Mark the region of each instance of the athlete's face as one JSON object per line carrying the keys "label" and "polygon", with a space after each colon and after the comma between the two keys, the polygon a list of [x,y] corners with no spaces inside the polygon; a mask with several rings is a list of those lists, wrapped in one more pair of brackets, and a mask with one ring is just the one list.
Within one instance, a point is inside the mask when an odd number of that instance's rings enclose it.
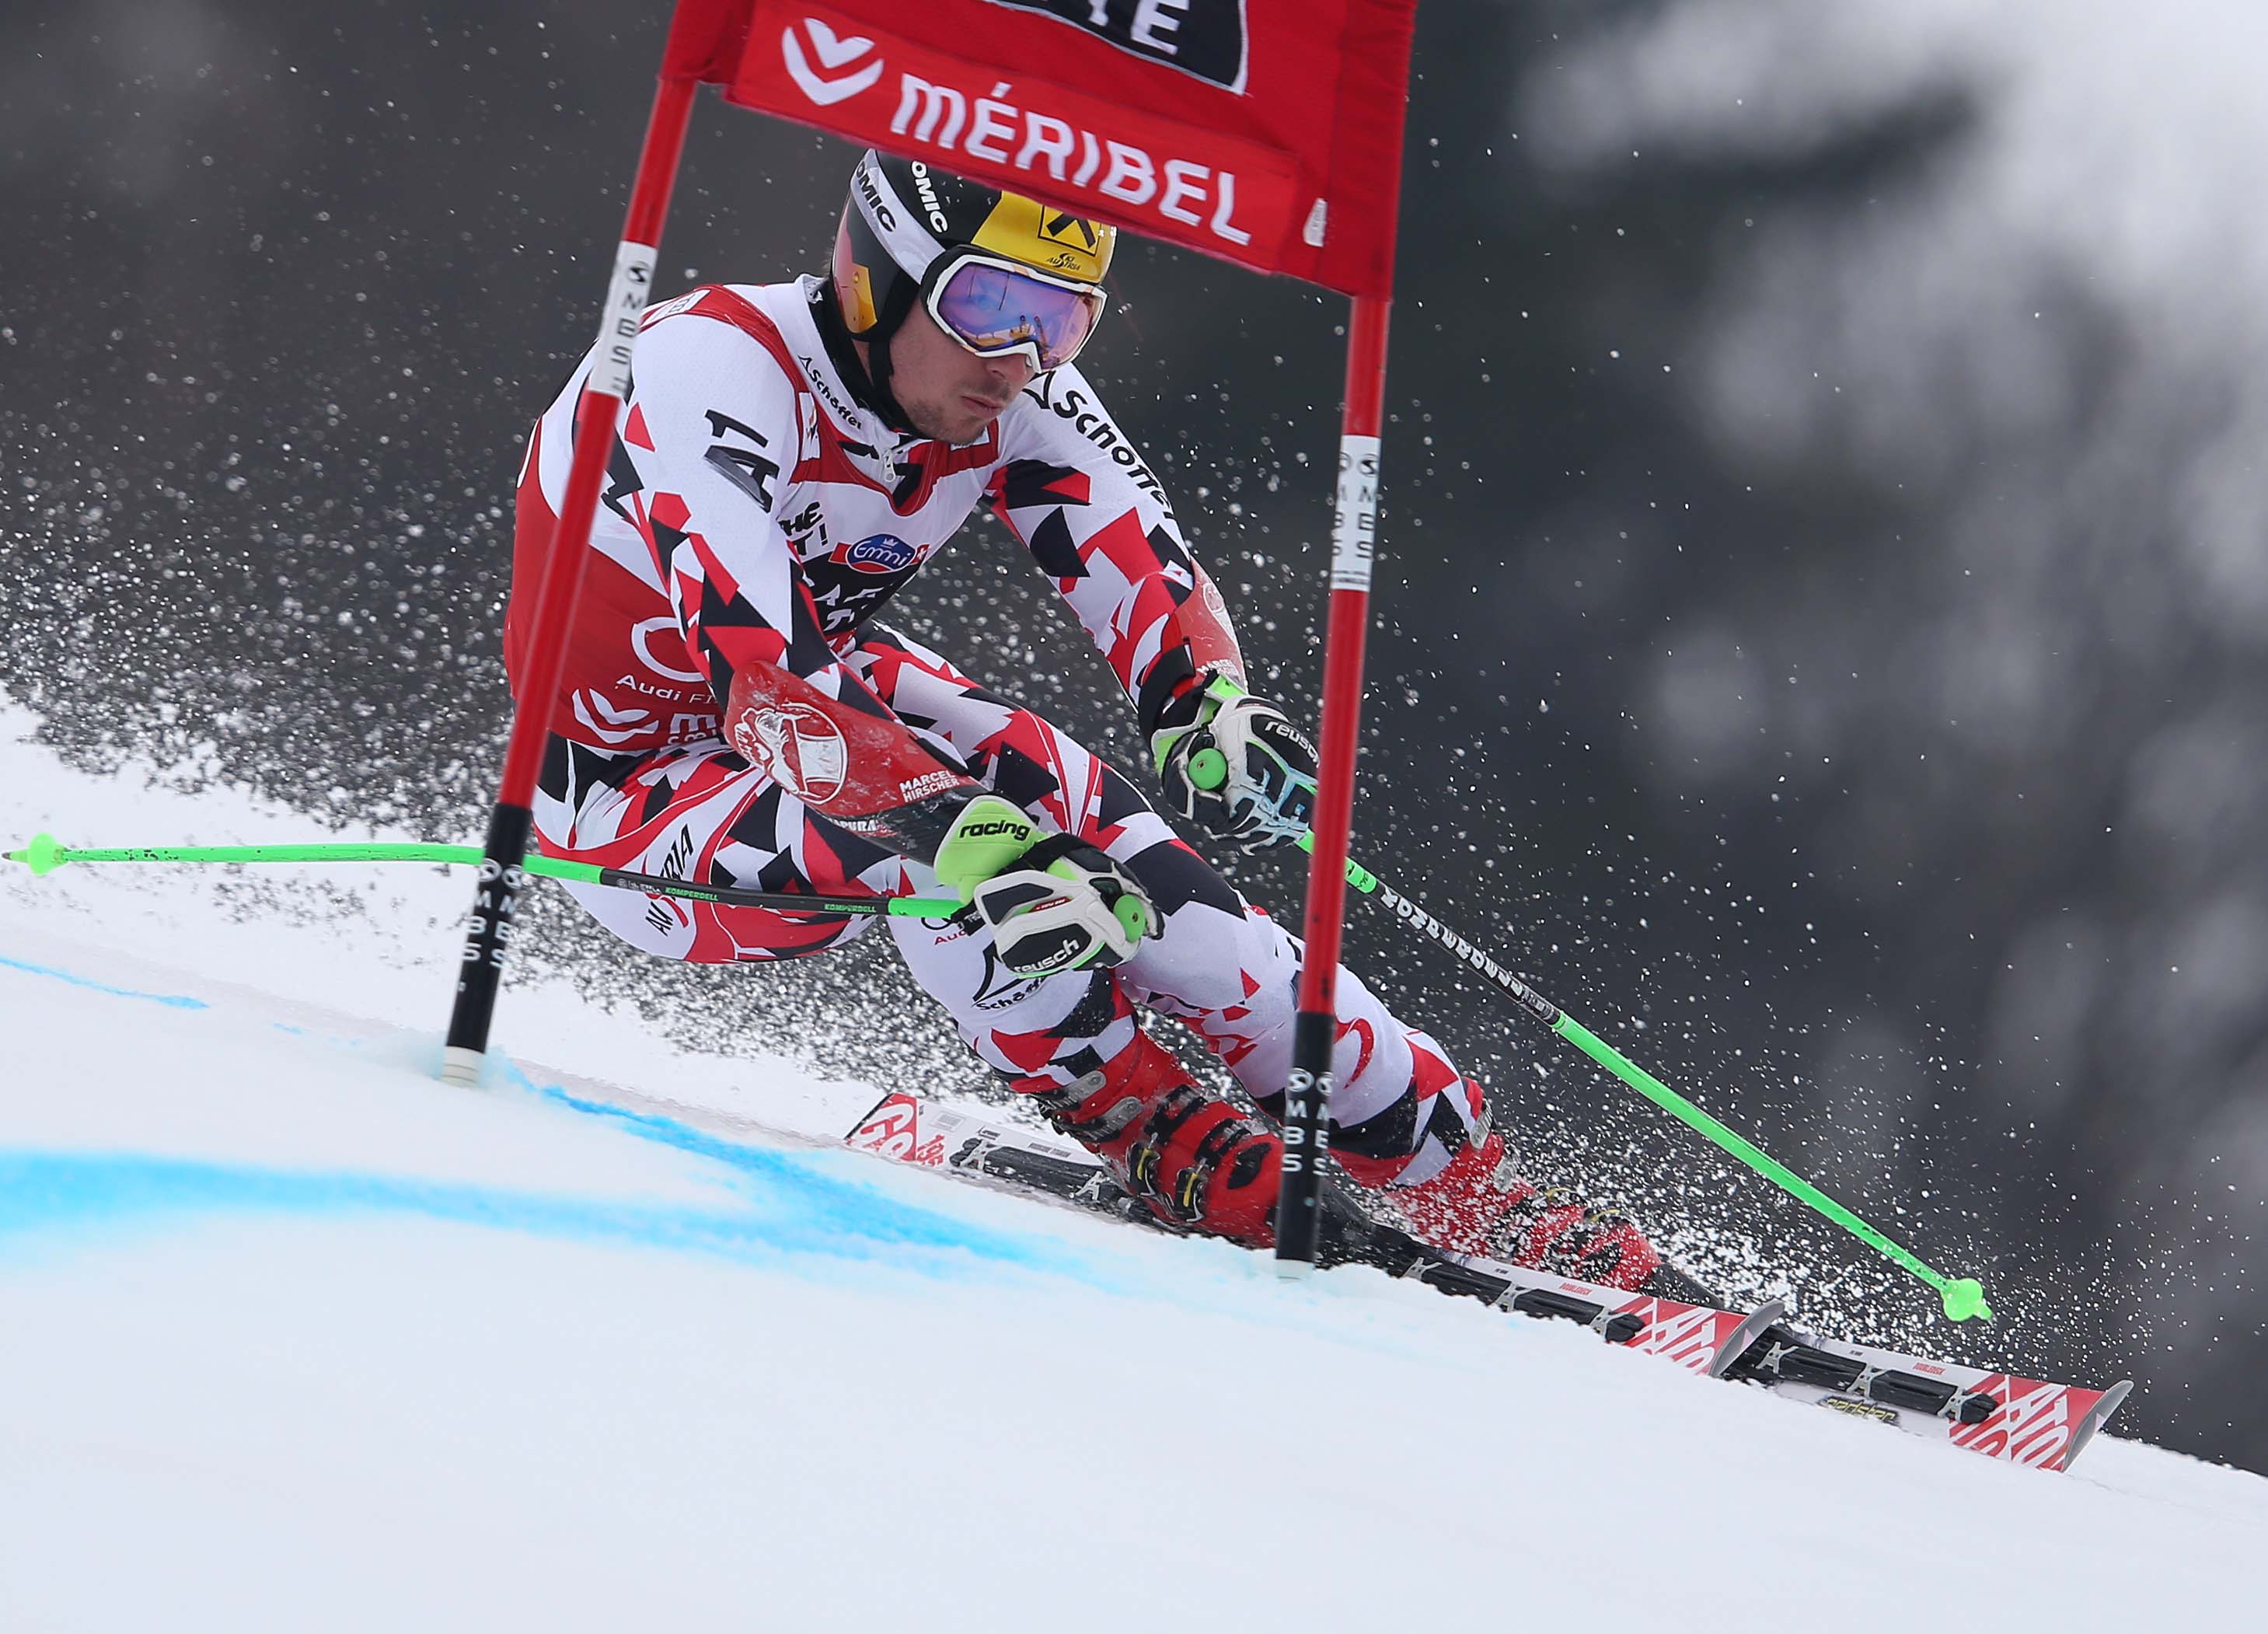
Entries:
{"label": "athlete's face", "polygon": [[936,324],[918,305],[890,342],[891,388],[914,429],[923,436],[957,445],[976,440],[1037,372],[1029,360],[1020,354],[986,357],[970,352]]}

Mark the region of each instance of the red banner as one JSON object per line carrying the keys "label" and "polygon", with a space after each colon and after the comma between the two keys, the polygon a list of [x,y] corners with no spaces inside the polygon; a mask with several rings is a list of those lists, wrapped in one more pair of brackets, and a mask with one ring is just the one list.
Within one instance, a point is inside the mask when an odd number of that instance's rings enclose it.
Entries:
{"label": "red banner", "polygon": [[1149,236],[1356,295],[1390,294],[1408,62],[1417,0],[684,0],[705,19],[696,45],[672,51],[679,70],[724,81],[729,100],[1054,203]]}

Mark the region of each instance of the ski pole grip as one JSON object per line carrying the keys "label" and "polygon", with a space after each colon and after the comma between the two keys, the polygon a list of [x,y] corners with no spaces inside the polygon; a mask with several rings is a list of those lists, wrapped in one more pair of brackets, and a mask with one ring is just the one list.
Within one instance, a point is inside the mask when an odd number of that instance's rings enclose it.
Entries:
{"label": "ski pole grip", "polygon": [[[1224,786],[1228,780],[1229,768],[1226,754],[1216,747],[1197,750],[1189,758],[1188,770],[1189,780],[1197,789],[1209,791]],[[1245,689],[1229,676],[1217,674],[1209,681],[1204,690],[1208,696],[1224,702],[1243,696]]]}

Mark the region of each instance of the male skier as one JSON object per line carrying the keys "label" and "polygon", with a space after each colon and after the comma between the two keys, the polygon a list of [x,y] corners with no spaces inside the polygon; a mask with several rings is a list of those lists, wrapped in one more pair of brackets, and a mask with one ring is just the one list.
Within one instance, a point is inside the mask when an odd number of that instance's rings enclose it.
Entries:
{"label": "male skier", "polygon": [[[1164,489],[1072,362],[1102,312],[1114,228],[872,151],[857,163],[827,277],[697,288],[645,313],[568,651],[534,817],[548,854],[718,885],[838,894],[955,892],[970,906],[950,921],[888,920],[913,978],[950,1012],[972,1050],[1163,1218],[1256,1247],[1271,1243],[1280,1137],[1198,1084],[1139,1024],[1145,1009],[1189,1024],[1271,1117],[1282,1108],[1302,946],[1190,850],[1127,779],[1045,720],[875,619],[881,607],[983,502],[1002,517],[1095,641],[1136,710],[1172,810],[1248,850],[1294,842],[1308,826],[1315,754],[1278,708],[1249,692],[1221,596],[1186,548]],[[1350,1178],[1386,1193],[1422,1240],[1629,1288],[1675,1277],[1634,1225],[1514,1174],[1479,1086],[1342,969],[1329,1144]],[[659,956],[715,962],[801,956],[842,945],[869,921],[570,887],[621,938]],[[527,661],[526,613],[553,541],[589,359],[536,423],[519,486],[515,584],[504,650],[517,688]]]}

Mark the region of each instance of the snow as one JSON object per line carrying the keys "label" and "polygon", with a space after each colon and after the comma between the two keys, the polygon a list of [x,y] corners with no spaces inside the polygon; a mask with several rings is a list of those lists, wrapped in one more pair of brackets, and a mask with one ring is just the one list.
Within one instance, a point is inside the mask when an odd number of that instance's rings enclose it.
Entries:
{"label": "snow", "polygon": [[[1684,1373],[1566,1326],[1522,1321],[1363,1272],[1279,1283],[1265,1261],[1216,1244],[1171,1240],[821,1145],[879,1093],[771,1060],[681,1056],[635,1015],[588,1009],[563,985],[515,986],[498,1012],[509,1064],[477,1092],[434,1081],[465,875],[416,869],[327,871],[344,912],[291,918],[285,887],[205,870],[79,866],[42,881],[0,874],[0,1626],[11,1630],[1046,1629],[1588,1626],[1605,1616],[1699,1630],[1756,1627],[1761,1601],[1817,1626],[2124,1628],[2243,1623],[2251,1553],[2268,1522],[2268,1481],[2105,1436],[2066,1476],[2014,1468]],[[237,795],[74,773],[25,739],[30,717],[0,710],[0,839],[47,828],[79,843],[305,837],[304,823]]]}

